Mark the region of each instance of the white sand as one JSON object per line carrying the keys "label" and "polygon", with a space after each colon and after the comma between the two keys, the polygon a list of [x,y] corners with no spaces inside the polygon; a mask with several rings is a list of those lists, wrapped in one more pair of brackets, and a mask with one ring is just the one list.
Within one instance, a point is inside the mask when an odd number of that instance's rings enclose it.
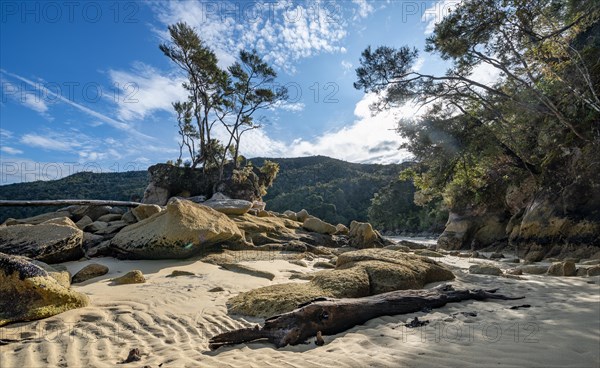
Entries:
{"label": "white sand", "polygon": [[[73,274],[88,263],[103,263],[111,269],[109,274],[73,287],[91,297],[92,306],[67,312],[44,320],[10,325],[0,329],[0,338],[34,338],[28,341],[0,346],[0,368],[67,367],[114,367],[127,356],[130,349],[139,348],[143,354],[141,361],[126,364],[122,367],[200,367],[498,367],[600,367],[600,277],[584,278],[523,275],[524,280],[467,274],[468,265],[482,260],[445,257],[457,276],[454,287],[497,288],[506,295],[527,295],[526,299],[515,301],[464,302],[423,313],[378,318],[334,336],[325,336],[325,345],[320,347],[312,343],[276,349],[268,343],[258,342],[222,348],[212,352],[208,350],[208,339],[215,334],[237,328],[250,326],[263,320],[228,316],[226,312],[225,300],[239,292],[275,283],[289,282],[290,270],[305,272],[315,271],[280,260],[263,260],[243,262],[251,267],[272,272],[277,276],[273,281],[223,270],[217,266],[196,261],[123,261],[107,258],[65,264]],[[108,280],[133,269],[141,269],[148,281],[144,284],[112,286]],[[404,322],[415,317],[431,321],[428,326],[415,329],[404,328]],[[194,272],[196,276],[165,277],[175,269]],[[510,311],[508,306],[530,304],[531,308]],[[219,285],[225,292],[207,292]],[[478,316],[465,316],[460,312],[475,312]]]}

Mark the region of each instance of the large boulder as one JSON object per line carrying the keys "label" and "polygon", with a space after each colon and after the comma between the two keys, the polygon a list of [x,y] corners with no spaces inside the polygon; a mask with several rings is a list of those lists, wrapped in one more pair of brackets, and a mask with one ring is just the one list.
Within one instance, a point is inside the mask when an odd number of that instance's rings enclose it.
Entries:
{"label": "large boulder", "polygon": [[108,227],[108,223],[101,221],[95,221],[90,224],[84,227],[82,231],[94,233],[99,231]]}
{"label": "large boulder", "polygon": [[346,226],[342,224],[338,224],[337,226],[336,224],[336,234],[339,235],[347,235],[349,234],[349,230]]}
{"label": "large boulder", "polygon": [[557,276],[574,276],[577,274],[575,262],[571,261],[565,261],[563,262],[555,262],[548,268],[547,273],[548,275]]}
{"label": "large boulder", "polygon": [[79,259],[83,254],[82,246],[83,232],[78,228],[69,220],[70,223],[64,222],[60,223],[44,223],[37,225],[15,225],[0,228],[0,252],[8,254],[25,256],[48,263],[57,263]]}
{"label": "large boulder", "polygon": [[80,283],[96,277],[98,277],[106,274],[109,272],[109,268],[107,266],[95,263],[93,263],[86,266],[77,272],[72,278],[71,283]]}
{"label": "large boulder", "polygon": [[[155,214],[159,213],[163,210],[161,206],[153,204],[142,204],[132,209],[131,212],[137,221],[142,221],[143,220],[150,217]],[[130,223],[136,221],[132,221],[127,217],[125,217],[124,220]]]}
{"label": "large boulder", "polygon": [[241,293],[228,301],[228,307],[231,313],[263,317],[267,317],[292,310],[300,304],[319,297],[353,298],[404,289],[418,289],[431,282],[450,280],[454,278],[452,272],[434,261],[426,258],[390,250],[376,249],[365,249],[340,254],[337,260],[336,269],[321,271],[314,274],[314,278],[307,283],[294,283],[273,285]]}
{"label": "large boulder", "polygon": [[307,210],[306,209],[302,209],[302,210],[296,213],[296,217],[298,221],[303,222],[308,218],[309,218],[309,214]]}
{"label": "large boulder", "polygon": [[247,241],[257,246],[267,244],[279,243],[280,244],[300,239],[302,237],[297,233],[300,223],[285,218],[275,217],[258,217],[247,214],[240,216],[230,216],[237,226],[244,234]]}
{"label": "large boulder", "polygon": [[218,211],[227,215],[242,215],[248,212],[252,206],[252,202],[244,200],[232,199],[212,199],[203,203],[203,205],[210,207]]}
{"label": "large boulder", "polygon": [[502,274],[502,270],[499,268],[491,264],[474,264],[476,265],[471,265],[469,268],[469,273],[473,274],[477,274],[490,275],[498,276]]}
{"label": "large boulder", "polygon": [[350,246],[361,249],[366,248],[379,248],[383,247],[385,243],[383,239],[372,227],[370,223],[365,223],[354,221],[352,221],[350,225],[348,236],[349,236]]}
{"label": "large boulder", "polygon": [[111,240],[111,247],[124,258],[153,259],[178,258],[185,258],[202,252],[207,246],[225,242],[239,242],[244,237],[234,222],[225,215],[211,208],[185,200],[175,200],[167,205],[166,210],[149,218],[124,228]]}
{"label": "large boulder", "polygon": [[317,218],[313,217],[308,217],[310,218],[305,219],[302,225],[307,230],[321,234],[334,234],[337,230],[335,226]]}
{"label": "large boulder", "polygon": [[444,231],[438,239],[437,243],[440,248],[448,250],[471,249],[479,249],[498,244],[505,244],[507,240],[506,228],[509,221],[508,214],[502,210],[479,213],[472,213],[460,214],[451,212]]}
{"label": "large boulder", "polygon": [[66,217],[70,218],[72,216],[70,212],[66,211],[56,211],[58,212],[45,213],[35,216],[27,218],[21,219],[9,219],[5,221],[6,226],[25,224],[32,225],[36,225],[47,221],[53,219]]}
{"label": "large boulder", "polygon": [[13,322],[28,321],[49,317],[71,309],[84,307],[89,304],[88,296],[74,291],[57,280],[51,274],[38,264],[25,257],[8,255],[0,252],[0,326]]}
{"label": "large boulder", "polygon": [[111,213],[112,207],[108,206],[101,206],[91,205],[89,206],[76,206],[68,207],[71,214],[74,220],[78,221],[87,215],[92,221],[97,221],[100,217]]}
{"label": "large boulder", "polygon": [[147,187],[144,192],[142,203],[149,204],[153,204],[157,205],[162,206],[166,205],[168,200],[170,196],[170,193],[168,189],[158,186],[155,183],[151,182]]}

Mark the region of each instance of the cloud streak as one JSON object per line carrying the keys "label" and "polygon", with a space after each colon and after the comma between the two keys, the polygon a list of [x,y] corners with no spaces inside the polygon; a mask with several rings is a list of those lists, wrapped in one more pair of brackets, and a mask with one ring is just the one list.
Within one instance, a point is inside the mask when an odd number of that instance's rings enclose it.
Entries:
{"label": "cloud streak", "polygon": [[84,113],[112,126],[112,127],[137,137],[152,140],[155,138],[139,132],[129,125],[123,122],[116,120],[105,115],[73,101],[61,95],[56,93],[41,85],[19,75],[2,70],[3,73],[40,90],[46,96],[51,96],[53,100],[57,100],[71,106]]}

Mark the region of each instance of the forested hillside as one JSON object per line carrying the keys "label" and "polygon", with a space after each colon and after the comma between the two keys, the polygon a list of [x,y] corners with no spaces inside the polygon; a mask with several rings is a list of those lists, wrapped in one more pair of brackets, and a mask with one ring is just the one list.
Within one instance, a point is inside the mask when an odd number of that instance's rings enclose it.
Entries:
{"label": "forested hillside", "polygon": [[[397,165],[356,164],[321,156],[312,157],[269,159],[280,164],[280,171],[273,185],[264,199],[267,203],[267,209],[279,212],[287,210],[299,211],[304,208],[312,214],[332,223],[348,223],[353,220],[372,222],[375,227],[381,230],[418,232],[423,231],[441,231],[447,218],[445,213],[438,211],[436,206],[418,207],[413,203],[414,189],[411,181],[401,181],[397,178],[402,170],[409,167],[408,163]],[[56,181],[42,181],[0,186],[0,199],[101,199],[128,200],[141,198],[148,181],[148,173],[144,172],[131,172],[97,174],[88,172],[78,173]],[[0,222],[10,217],[18,218],[30,216],[49,211],[49,207],[5,207],[0,209]],[[257,158],[250,160],[254,165],[261,166],[265,159]]]}
{"label": "forested hillside", "polygon": [[[280,172],[273,186],[264,198],[268,205],[268,209],[280,212],[287,210],[299,211],[304,208],[310,213],[329,222],[348,224],[351,220],[370,221],[377,229],[396,231],[438,231],[443,229],[443,225],[447,219],[446,214],[440,216],[429,208],[422,208],[415,205],[413,199],[415,189],[411,182],[398,180],[399,173],[412,165],[408,163],[398,165],[356,164],[321,156],[286,159],[268,159],[280,164]],[[264,159],[253,159],[254,164],[261,165]],[[436,224],[435,217],[442,217]]]}
{"label": "forested hillside", "polygon": [[[25,199],[29,200],[36,199],[40,200],[55,199],[85,199],[140,200],[148,181],[148,173],[144,171],[132,171],[119,173],[102,173],[80,172],[58,180],[21,183],[0,186],[0,199],[6,200]],[[0,223],[11,217],[18,218],[33,216],[38,214],[55,210],[53,207],[0,207]]]}

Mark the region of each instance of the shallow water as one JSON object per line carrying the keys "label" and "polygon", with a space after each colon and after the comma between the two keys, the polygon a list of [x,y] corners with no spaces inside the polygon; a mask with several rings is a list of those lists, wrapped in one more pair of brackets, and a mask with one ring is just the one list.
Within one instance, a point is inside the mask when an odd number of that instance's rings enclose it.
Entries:
{"label": "shallow water", "polygon": [[429,245],[436,245],[437,243],[437,238],[433,239],[434,238],[422,237],[417,237],[395,236],[388,236],[384,238],[386,238],[395,241],[399,241],[404,240]]}

